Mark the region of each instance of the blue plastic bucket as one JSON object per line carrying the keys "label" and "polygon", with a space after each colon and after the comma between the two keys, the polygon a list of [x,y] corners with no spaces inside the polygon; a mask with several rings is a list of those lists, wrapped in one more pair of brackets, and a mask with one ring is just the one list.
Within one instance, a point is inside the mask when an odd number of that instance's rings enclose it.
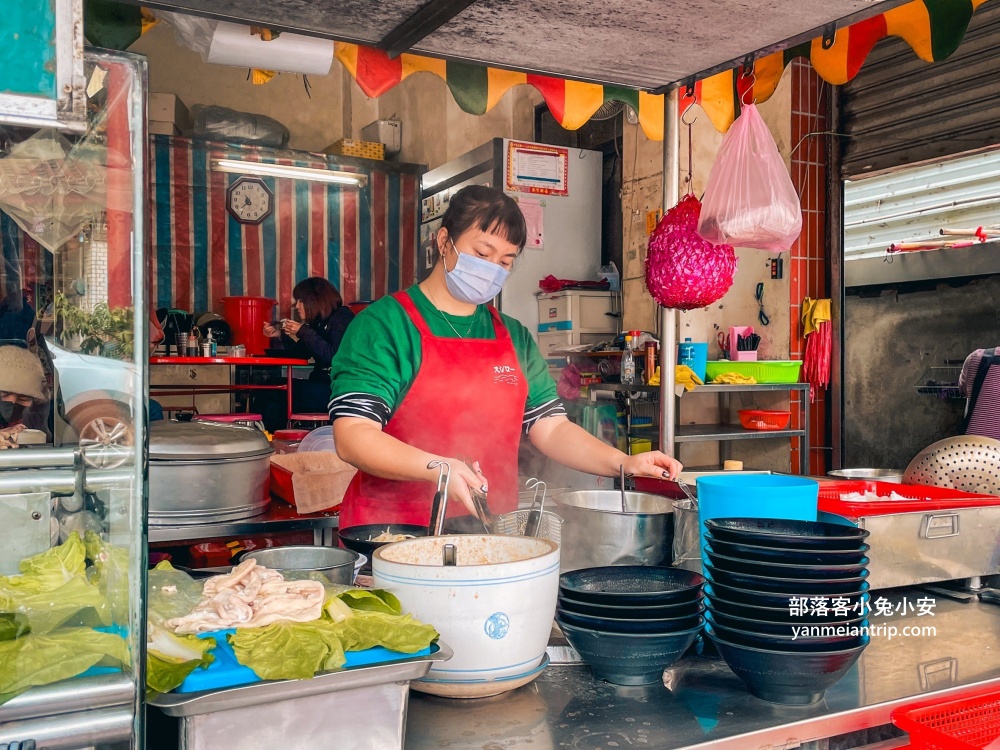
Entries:
{"label": "blue plastic bucket", "polygon": [[703,557],[704,562],[705,524],[706,519],[739,517],[760,518],[774,518],[813,521],[817,520],[818,492],[819,486],[816,481],[794,476],[759,474],[734,474],[699,477],[696,482],[699,511],[699,524]]}

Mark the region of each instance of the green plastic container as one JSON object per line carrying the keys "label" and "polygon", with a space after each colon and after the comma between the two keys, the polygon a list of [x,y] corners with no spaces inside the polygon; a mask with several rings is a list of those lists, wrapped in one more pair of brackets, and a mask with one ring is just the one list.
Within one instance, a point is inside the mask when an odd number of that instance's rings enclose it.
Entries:
{"label": "green plastic container", "polygon": [[756,361],[740,362],[725,360],[707,362],[706,369],[707,382],[711,383],[715,378],[727,373],[737,373],[741,375],[754,378],[760,384],[791,384],[799,382],[799,377],[802,361]]}

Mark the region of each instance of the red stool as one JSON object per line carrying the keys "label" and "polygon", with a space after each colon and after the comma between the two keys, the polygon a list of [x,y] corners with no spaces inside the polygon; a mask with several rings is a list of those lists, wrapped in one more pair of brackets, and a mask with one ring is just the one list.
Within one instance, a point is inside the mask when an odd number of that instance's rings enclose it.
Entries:
{"label": "red stool", "polygon": [[289,415],[288,425],[290,429],[296,423],[306,425],[309,430],[314,429],[317,427],[331,423],[330,417],[328,413],[294,413]]}

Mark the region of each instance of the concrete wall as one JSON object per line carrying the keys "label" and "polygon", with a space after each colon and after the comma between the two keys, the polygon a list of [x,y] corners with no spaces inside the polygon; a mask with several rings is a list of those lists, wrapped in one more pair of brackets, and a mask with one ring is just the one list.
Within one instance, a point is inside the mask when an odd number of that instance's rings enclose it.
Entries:
{"label": "concrete wall", "polygon": [[256,86],[246,80],[246,69],[204,63],[198,54],[175,43],[173,28],[162,22],[146,33],[129,50],[148,56],[150,91],[176,94],[189,108],[195,104],[217,104],[274,118],[291,130],[290,148],[317,152],[342,137],[360,137],[360,129],[377,118],[395,116],[403,122],[403,148],[396,160],[436,167],[494,137],[532,138],[534,106],[543,100],[532,87],[520,86],[509,92],[486,116],[478,117],[460,111],[443,80],[431,74],[415,74],[378,99],[367,98],[344,68],[336,59],[328,76],[309,76],[311,98],[306,94],[302,75],[282,74],[267,84]]}
{"label": "concrete wall", "polygon": [[845,467],[905,468],[916,454],[931,443],[957,433],[964,410],[964,400],[941,400],[932,395],[920,394],[913,388],[928,367],[944,365],[946,360],[964,359],[973,349],[1000,344],[1000,277],[994,276],[958,287],[943,284],[934,290],[902,294],[890,292],[871,298],[848,296],[845,307]]}

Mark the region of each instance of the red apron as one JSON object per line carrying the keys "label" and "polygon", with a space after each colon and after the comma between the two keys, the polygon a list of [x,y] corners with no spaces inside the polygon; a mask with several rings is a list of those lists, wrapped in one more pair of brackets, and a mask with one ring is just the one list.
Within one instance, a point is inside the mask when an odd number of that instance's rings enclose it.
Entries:
{"label": "red apron", "polygon": [[[434,336],[407,292],[393,294],[420,333],[421,362],[412,385],[382,431],[407,444],[444,457],[468,457],[479,462],[489,485],[489,505],[495,515],[516,509],[518,500],[518,451],[528,387],[509,334],[496,310],[489,307],[496,339],[469,339],[445,338]],[[350,485],[340,508],[340,528],[373,523],[428,524],[436,482],[386,480],[359,471]],[[449,502],[448,516],[468,515],[468,511],[458,502]]]}

